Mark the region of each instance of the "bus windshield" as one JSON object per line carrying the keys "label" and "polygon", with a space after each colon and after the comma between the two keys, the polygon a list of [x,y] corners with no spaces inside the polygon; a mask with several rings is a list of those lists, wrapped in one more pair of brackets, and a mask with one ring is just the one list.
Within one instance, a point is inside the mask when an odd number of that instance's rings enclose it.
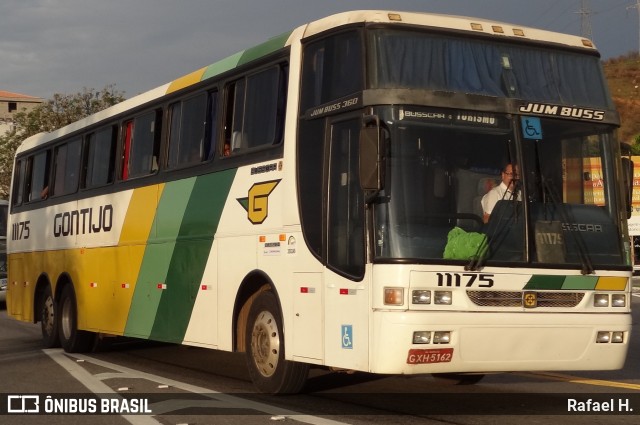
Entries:
{"label": "bus windshield", "polygon": [[[374,201],[376,257],[378,261],[405,259],[430,262],[449,260],[475,261],[481,264],[519,262],[567,265],[592,272],[594,267],[621,267],[626,263],[621,244],[620,202],[613,158],[615,140],[611,126],[548,118],[512,117],[502,114],[407,106],[379,108],[381,117],[385,117],[387,160],[384,188]],[[476,252],[450,256],[445,254],[454,226],[467,234],[473,232],[486,237],[486,246],[479,246]],[[482,197],[504,181],[506,166],[513,183],[509,196],[502,194],[485,223]]]}
{"label": "bus windshield", "polygon": [[372,88],[400,88],[455,92],[509,98],[525,99],[532,101],[556,103],[613,109],[602,74],[599,56],[580,54],[566,50],[537,47],[531,45],[523,46],[513,44],[439,35],[432,33],[406,30],[374,29],[369,32],[370,52],[369,80]]}

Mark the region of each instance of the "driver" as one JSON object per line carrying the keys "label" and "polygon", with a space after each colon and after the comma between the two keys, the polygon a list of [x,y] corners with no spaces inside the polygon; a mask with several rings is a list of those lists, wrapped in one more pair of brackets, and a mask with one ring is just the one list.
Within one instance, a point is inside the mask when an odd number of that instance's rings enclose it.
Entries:
{"label": "driver", "polygon": [[481,202],[483,213],[483,222],[487,223],[493,209],[498,201],[513,198],[513,194],[515,183],[518,179],[519,169],[517,165],[509,163],[503,169],[501,173],[501,183],[493,188],[482,197]]}

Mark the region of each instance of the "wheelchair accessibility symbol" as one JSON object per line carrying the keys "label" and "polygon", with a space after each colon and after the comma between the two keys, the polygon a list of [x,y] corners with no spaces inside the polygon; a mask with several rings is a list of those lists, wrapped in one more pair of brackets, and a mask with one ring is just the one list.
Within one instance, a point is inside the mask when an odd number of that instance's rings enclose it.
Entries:
{"label": "wheelchair accessibility symbol", "polygon": [[521,117],[522,132],[525,139],[535,139],[542,140],[542,128],[540,118],[527,116]]}
{"label": "wheelchair accessibility symbol", "polygon": [[353,332],[352,325],[341,325],[342,344],[342,348],[345,349],[353,349]]}

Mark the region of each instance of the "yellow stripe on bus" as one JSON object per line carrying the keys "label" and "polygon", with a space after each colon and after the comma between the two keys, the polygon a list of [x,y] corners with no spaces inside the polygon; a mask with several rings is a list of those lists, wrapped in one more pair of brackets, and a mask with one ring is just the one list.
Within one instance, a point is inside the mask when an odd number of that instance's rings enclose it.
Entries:
{"label": "yellow stripe on bus", "polygon": [[137,189],[133,192],[126,215],[120,237],[119,246],[125,245],[136,244],[146,245],[150,233],[152,229],[158,203],[164,188],[164,184],[160,184]]}
{"label": "yellow stripe on bus", "polygon": [[68,253],[83,256],[81,260],[75,261],[70,264],[82,264],[86,272],[81,274],[80,284],[75,285],[79,300],[82,299],[85,304],[85,311],[92,311],[91,315],[84,315],[86,322],[78,324],[84,329],[115,334],[123,334],[148,238],[153,231],[158,201],[164,188],[164,184],[135,189],[131,197],[120,236],[119,246],[77,250]]}
{"label": "yellow stripe on bus", "polygon": [[197,83],[201,81],[203,75],[207,69],[207,66],[177,79],[170,83],[169,87],[166,93],[168,94]]}
{"label": "yellow stripe on bus", "polygon": [[628,279],[627,277],[600,276],[596,285],[595,290],[602,290],[621,291],[625,290],[627,285]]}

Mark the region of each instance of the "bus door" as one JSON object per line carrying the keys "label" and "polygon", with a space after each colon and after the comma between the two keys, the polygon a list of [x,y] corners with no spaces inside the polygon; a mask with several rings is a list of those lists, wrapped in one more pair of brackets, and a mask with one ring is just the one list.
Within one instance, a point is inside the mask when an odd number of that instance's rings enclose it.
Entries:
{"label": "bus door", "polygon": [[361,115],[350,115],[332,120],[327,137],[329,138],[327,195],[326,204],[326,264],[328,270],[324,281],[326,286],[325,319],[326,326],[325,339],[326,362],[337,367],[366,369],[368,365],[368,301],[370,286],[365,280],[366,259],[365,238],[365,213],[364,194],[359,183],[359,136],[362,123]]}

